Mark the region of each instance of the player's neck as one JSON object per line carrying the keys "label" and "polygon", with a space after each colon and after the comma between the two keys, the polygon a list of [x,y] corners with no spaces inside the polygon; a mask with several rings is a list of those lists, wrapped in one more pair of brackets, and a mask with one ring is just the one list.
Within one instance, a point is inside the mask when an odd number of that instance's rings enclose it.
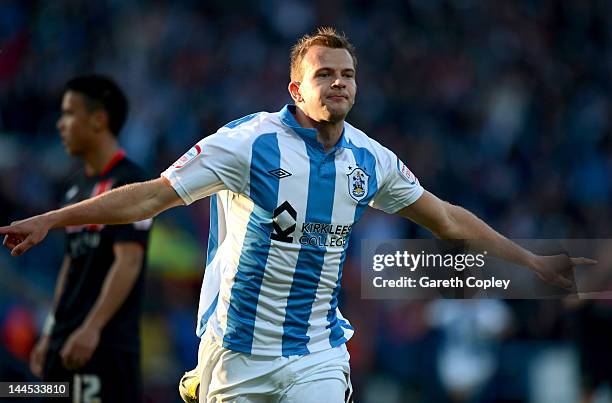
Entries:
{"label": "player's neck", "polygon": [[94,176],[100,174],[114,156],[120,149],[116,139],[111,135],[109,136],[102,136],[98,145],[87,152],[82,156],[85,163],[85,171],[88,176]]}
{"label": "player's neck", "polygon": [[319,122],[312,119],[305,114],[300,108],[296,108],[296,112],[295,116],[298,123],[305,128],[313,128],[317,130],[317,140],[323,145],[324,151],[328,151],[338,143],[342,134],[344,126],[344,121],[332,122]]}

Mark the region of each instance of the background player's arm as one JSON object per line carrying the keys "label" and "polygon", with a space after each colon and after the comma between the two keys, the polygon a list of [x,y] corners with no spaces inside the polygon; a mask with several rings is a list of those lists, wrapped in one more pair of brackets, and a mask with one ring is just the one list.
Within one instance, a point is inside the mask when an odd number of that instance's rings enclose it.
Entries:
{"label": "background player's arm", "polygon": [[489,253],[500,258],[534,270],[542,279],[565,288],[570,288],[574,286],[572,279],[572,268],[577,265],[584,264],[592,264],[597,262],[590,259],[580,258],[570,258],[566,255],[546,256],[538,256],[521,247],[497,232],[484,222],[466,209],[441,200],[426,190],[421,197],[410,205],[400,210],[398,214],[415,222],[429,229],[436,237],[444,239],[459,239],[468,241],[469,246],[479,249],[479,241],[486,241],[481,246],[485,247]]}
{"label": "background player's arm", "polygon": [[6,235],[3,244],[10,249],[13,256],[18,256],[44,239],[50,229],[72,225],[95,224],[122,224],[135,222],[150,218],[166,209],[185,204],[165,178],[160,178],[150,181],[126,185],[100,195],[66,207],[24,220],[16,222],[6,227],[0,227],[0,235]]}
{"label": "background player's arm", "polygon": [[68,369],[72,370],[80,368],[88,362],[98,345],[101,331],[108,322],[116,313],[130,293],[140,273],[144,254],[143,246],[137,242],[116,242],[113,247],[115,259],[106,277],[100,293],[94,305],[82,324],[69,336],[60,353],[64,366]]}
{"label": "background player's arm", "polygon": [[40,337],[37,343],[33,349],[30,356],[30,368],[33,374],[39,377],[42,377],[46,354],[48,349],[52,327],[49,323],[53,323],[54,321],[53,317],[59,303],[59,300],[63,292],[67,273],[71,262],[70,256],[67,253],[64,257],[57,279],[55,288],[53,305]]}
{"label": "background player's arm", "polygon": [[69,254],[65,254],[58,276],[54,293],[54,297],[53,304],[51,312],[54,314],[57,308],[60,299],[63,292],[67,273],[71,263],[71,258]]}

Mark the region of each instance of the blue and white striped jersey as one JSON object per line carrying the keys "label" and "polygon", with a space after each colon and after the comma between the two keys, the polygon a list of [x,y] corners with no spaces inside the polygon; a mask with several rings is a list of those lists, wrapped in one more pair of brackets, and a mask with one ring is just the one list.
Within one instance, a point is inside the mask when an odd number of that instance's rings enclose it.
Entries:
{"label": "blue and white striped jersey", "polygon": [[197,330],[198,337],[207,329],[224,348],[257,355],[274,356],[302,355],[331,348],[346,342],[353,335],[353,328],[338,310],[338,294],[351,230],[368,205],[389,213],[394,213],[416,201],[424,191],[418,180],[393,153],[346,122],[343,134],[336,146],[326,153],[316,138],[316,130],[301,128],[293,116],[294,106],[290,105],[276,113],[256,113],[229,123],[214,134],[203,139],[163,173],[187,205],[211,194],[211,226],[206,269],[200,297]]}

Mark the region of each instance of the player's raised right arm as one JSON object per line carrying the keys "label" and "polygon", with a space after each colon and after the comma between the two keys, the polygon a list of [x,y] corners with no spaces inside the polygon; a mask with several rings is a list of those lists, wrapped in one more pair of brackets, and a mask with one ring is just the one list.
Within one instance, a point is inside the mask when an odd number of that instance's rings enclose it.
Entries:
{"label": "player's raised right arm", "polygon": [[9,226],[0,227],[0,235],[5,235],[3,245],[11,250],[11,255],[16,256],[20,255],[43,240],[50,229],[63,227],[71,225],[98,224],[122,224],[135,222],[152,217],[167,209],[184,203],[164,177],[149,181],[126,185],[82,202],[20,221],[14,222]]}

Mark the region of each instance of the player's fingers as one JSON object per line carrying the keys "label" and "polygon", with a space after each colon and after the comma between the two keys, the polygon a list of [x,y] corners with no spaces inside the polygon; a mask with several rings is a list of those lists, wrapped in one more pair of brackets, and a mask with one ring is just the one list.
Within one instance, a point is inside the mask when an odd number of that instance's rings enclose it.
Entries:
{"label": "player's fingers", "polygon": [[62,350],[64,352],[60,354],[60,355],[62,359],[62,363],[63,365],[66,369],[70,370],[74,369],[74,361],[73,354],[70,352]]}
{"label": "player's fingers", "polygon": [[32,352],[30,359],[30,368],[33,374],[39,377],[40,377],[41,367],[40,359],[40,355],[36,349]]}
{"label": "player's fingers", "polygon": [[68,370],[73,370],[75,369],[75,365],[72,359],[66,359],[62,361],[64,368],[66,368]]}
{"label": "player's fingers", "polygon": [[6,234],[3,240],[3,245],[8,248],[11,248],[15,246],[19,243],[18,240],[18,238],[11,234],[8,234],[7,236]]}
{"label": "player's fingers", "polygon": [[86,349],[83,353],[82,357],[84,362],[82,363],[84,364],[90,360],[93,354],[94,350],[88,349]]}
{"label": "player's fingers", "polygon": [[31,372],[35,375],[40,378],[42,377],[42,370],[43,366],[41,361],[39,360],[35,361],[37,362],[32,362],[30,366]]}
{"label": "player's fingers", "polygon": [[10,235],[6,235],[3,242],[3,246],[11,250],[16,246],[22,241],[22,239],[13,235],[9,234]]}
{"label": "player's fingers", "polygon": [[85,362],[85,357],[84,359],[83,354],[74,343],[69,340],[64,346],[60,352],[60,356],[64,367],[69,370],[74,370],[79,368],[83,366]]}
{"label": "player's fingers", "polygon": [[577,291],[577,286],[573,278],[572,277],[566,278],[568,277],[565,278],[566,282],[565,281],[566,286],[565,289],[570,291],[572,293],[576,293]]}
{"label": "player's fingers", "polygon": [[576,258],[571,258],[571,261],[573,266],[584,265],[594,265],[598,263],[598,261],[593,259],[582,257],[574,257]]}
{"label": "player's fingers", "polygon": [[11,250],[11,256],[15,257],[19,256],[24,253],[29,249],[26,245],[22,244],[20,244],[16,246]]}
{"label": "player's fingers", "polygon": [[569,279],[563,276],[558,276],[554,279],[553,283],[558,286],[565,289],[569,290],[573,290],[574,286],[573,282]]}
{"label": "player's fingers", "polygon": [[72,369],[78,369],[84,366],[87,361],[86,352],[81,349],[77,348],[76,348],[70,356],[69,359]]}
{"label": "player's fingers", "polygon": [[5,235],[11,237],[22,235],[25,233],[22,229],[18,229],[18,227],[12,224],[10,226],[6,226],[0,227],[0,235]]}
{"label": "player's fingers", "polygon": [[29,249],[37,243],[34,240],[30,234],[24,241],[20,243],[12,249],[11,254],[13,256],[19,256],[24,253]]}

